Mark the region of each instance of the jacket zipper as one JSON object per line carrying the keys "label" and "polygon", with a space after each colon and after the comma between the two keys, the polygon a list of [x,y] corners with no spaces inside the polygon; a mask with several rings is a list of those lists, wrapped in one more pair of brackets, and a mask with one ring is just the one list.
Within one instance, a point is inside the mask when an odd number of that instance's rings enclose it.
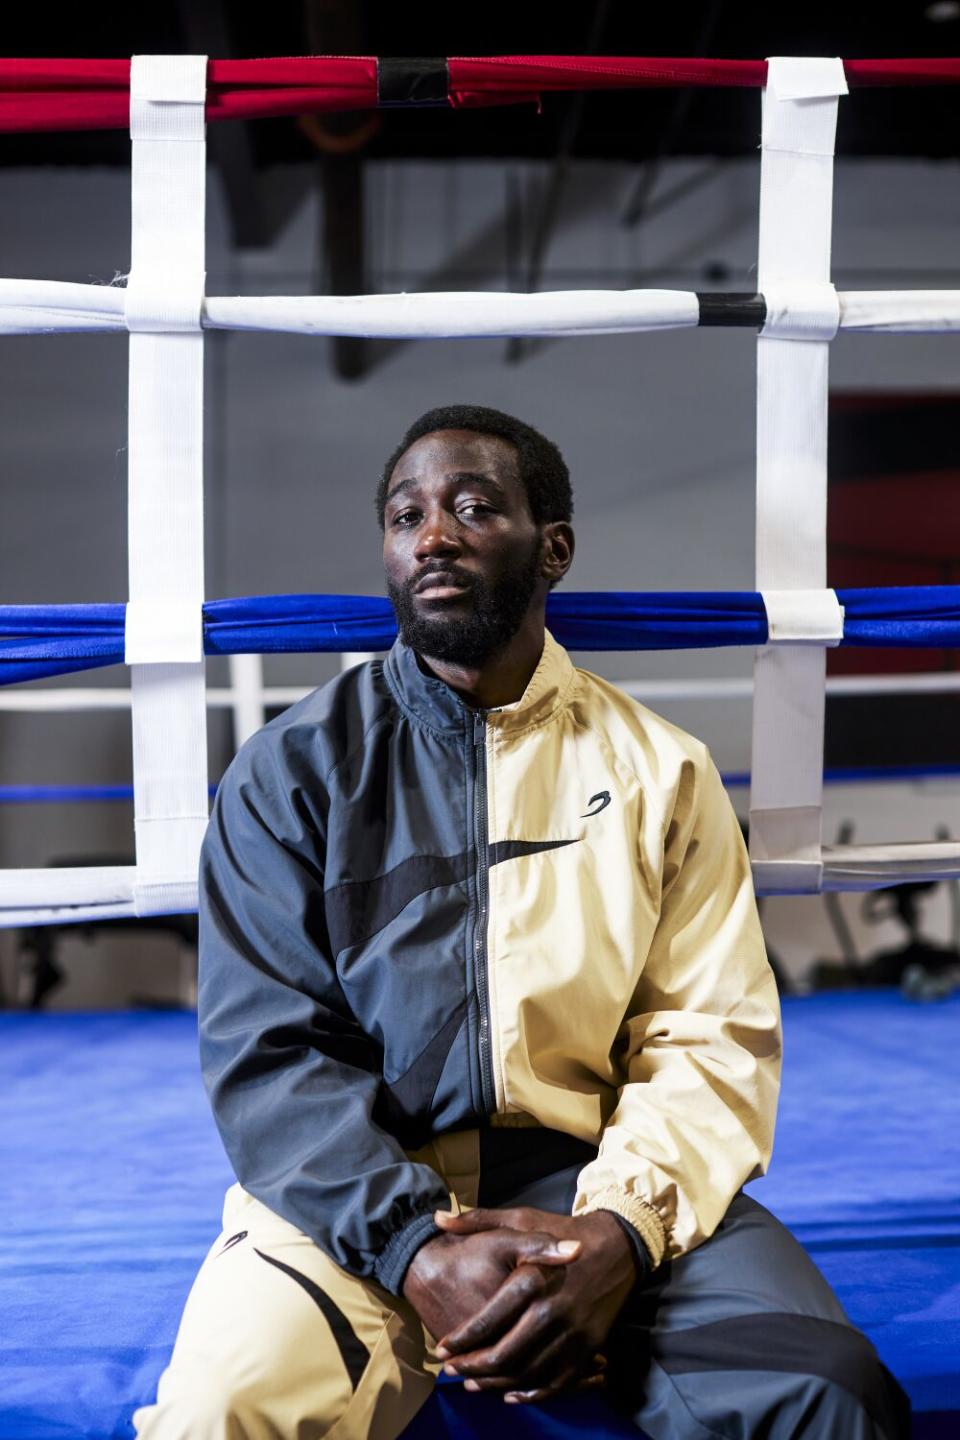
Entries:
{"label": "jacket zipper", "polygon": [[486,721],[481,713],[474,716],[473,740],[474,744],[474,827],[477,862],[476,878],[477,916],[474,932],[474,976],[479,1005],[479,1049],[481,1094],[486,1113],[492,1113],[497,1109],[490,1053],[490,1032],[487,977],[488,841],[486,785]]}

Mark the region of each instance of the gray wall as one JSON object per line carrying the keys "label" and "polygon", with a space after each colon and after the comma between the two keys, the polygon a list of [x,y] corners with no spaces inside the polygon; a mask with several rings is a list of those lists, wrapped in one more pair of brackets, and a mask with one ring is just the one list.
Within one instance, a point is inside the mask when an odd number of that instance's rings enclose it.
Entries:
{"label": "gray wall", "polygon": [[[410,418],[434,404],[466,399],[515,411],[557,439],[570,464],[576,484],[578,553],[570,588],[753,589],[753,335],[748,332],[692,332],[537,343],[519,364],[506,364],[504,341],[425,342],[391,347],[367,380],[351,385],[333,378],[326,341],[289,336],[211,335],[207,345],[208,589],[210,596],[279,591],[380,591],[379,536],[370,498],[383,459]],[[0,339],[0,410],[4,463],[0,500],[0,569],[4,602],[123,601],[126,592],[124,486],[126,347],[121,337],[62,336]],[[617,218],[633,177],[627,167],[593,164],[574,167],[541,288],[628,287],[751,289],[755,283],[758,163],[726,162],[697,191],[636,229],[625,229]],[[538,165],[389,164],[367,168],[367,201],[372,290],[522,287],[506,241],[509,228],[529,232],[546,173]],[[956,287],[960,215],[960,173],[955,163],[848,162],[836,166],[835,283],[849,289]],[[15,170],[1,175],[0,275],[107,282],[128,267],[129,175],[115,171]],[[0,782],[126,782],[131,771],[127,716],[0,716]],[[298,295],[314,288],[319,215],[314,186],[269,251],[232,253],[216,175],[210,185],[208,292]],[[128,851],[132,843],[129,806],[0,807],[0,865],[38,865],[58,856]],[[960,345],[945,337],[840,337],[831,354],[836,388],[954,389],[960,376]],[[580,656],[580,662],[615,677],[749,674],[749,651]],[[670,718],[708,739],[722,768],[747,768],[750,707],[740,701],[663,705]],[[924,835],[958,808],[950,790],[916,802],[869,799],[863,812],[882,834],[894,809],[898,839],[911,828]],[[308,685],[332,673],[332,657],[280,657],[267,663],[269,680]],[[221,715],[211,722],[211,772],[217,775],[229,756],[229,727]],[[77,677],[77,684],[122,684],[119,669]],[[690,161],[664,167],[663,190],[694,167]],[[11,939],[0,937],[0,958],[9,982]],[[837,799],[841,813],[860,803],[855,796]]]}

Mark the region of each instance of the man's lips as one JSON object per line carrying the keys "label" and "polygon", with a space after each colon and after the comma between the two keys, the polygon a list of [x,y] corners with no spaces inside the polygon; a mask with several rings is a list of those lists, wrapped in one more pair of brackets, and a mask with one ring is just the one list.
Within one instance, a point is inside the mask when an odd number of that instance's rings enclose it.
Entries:
{"label": "man's lips", "polygon": [[469,583],[462,580],[452,573],[439,572],[432,572],[426,576],[416,585],[414,593],[425,596],[431,599],[444,599],[456,597],[464,593],[469,587]]}

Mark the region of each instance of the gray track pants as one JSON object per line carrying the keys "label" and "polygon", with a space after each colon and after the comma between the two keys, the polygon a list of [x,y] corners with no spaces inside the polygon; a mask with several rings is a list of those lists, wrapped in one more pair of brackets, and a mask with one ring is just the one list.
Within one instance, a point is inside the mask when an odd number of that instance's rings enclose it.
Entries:
{"label": "gray track pants", "polygon": [[[880,1361],[871,1343],[852,1325],[817,1267],[783,1225],[753,1199],[740,1193],[712,1238],[681,1260],[666,1264],[627,1301],[608,1342],[607,1400],[655,1440],[795,1440],[900,1440],[910,1434],[909,1406],[904,1392]],[[559,1213],[570,1213],[578,1170],[576,1165],[529,1186],[504,1203],[532,1205]]]}

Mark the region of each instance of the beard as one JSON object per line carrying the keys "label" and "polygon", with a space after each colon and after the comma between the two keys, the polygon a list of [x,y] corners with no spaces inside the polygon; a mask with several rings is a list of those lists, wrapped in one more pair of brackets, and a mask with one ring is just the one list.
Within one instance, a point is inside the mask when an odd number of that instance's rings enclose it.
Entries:
{"label": "beard", "polygon": [[494,582],[489,583],[480,577],[469,578],[454,564],[441,567],[457,578],[469,579],[469,594],[473,601],[470,613],[455,616],[427,615],[416,612],[413,588],[421,577],[399,584],[387,580],[387,593],[395,611],[401,639],[414,651],[426,657],[467,666],[480,666],[504,649],[515,635],[526,617],[540,577],[541,541],[537,536],[526,558]]}

